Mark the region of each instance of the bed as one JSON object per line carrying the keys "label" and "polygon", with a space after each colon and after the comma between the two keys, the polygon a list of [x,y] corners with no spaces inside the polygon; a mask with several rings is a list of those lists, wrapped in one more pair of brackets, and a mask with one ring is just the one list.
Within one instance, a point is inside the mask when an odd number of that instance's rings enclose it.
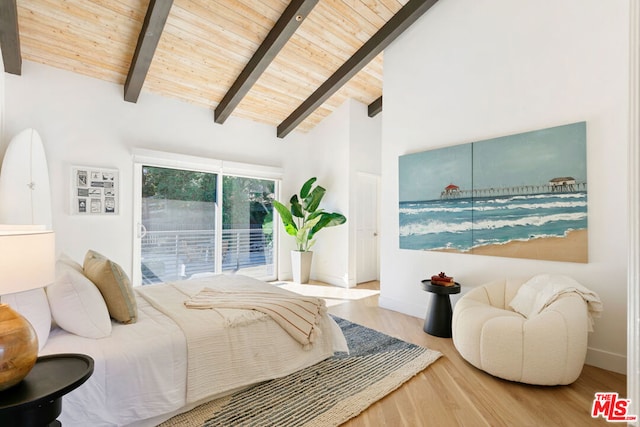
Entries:
{"label": "bed", "polygon": [[[64,426],[152,426],[205,402],[262,381],[286,375],[330,357],[335,351],[349,351],[340,329],[324,309],[315,328],[313,343],[305,346],[295,339],[270,316],[259,311],[235,308],[186,309],[183,302],[197,295],[205,288],[223,292],[263,292],[290,297],[296,295],[273,285],[241,275],[216,275],[178,282],[129,288],[131,302],[135,307],[135,317],[127,324],[109,319],[108,326],[104,320],[104,308],[111,314],[112,307],[101,307],[88,283],[86,257],[84,270],[68,260],[57,262],[58,278],[46,291],[54,323],[39,354],[82,353],[91,356],[95,362],[94,372],[87,382],[64,397],[60,419]],[[169,313],[172,305],[188,311],[181,313],[198,328],[188,331],[183,330],[185,317],[176,319]],[[78,314],[86,316],[86,320],[80,322]],[[100,295],[106,295],[96,282]]]}

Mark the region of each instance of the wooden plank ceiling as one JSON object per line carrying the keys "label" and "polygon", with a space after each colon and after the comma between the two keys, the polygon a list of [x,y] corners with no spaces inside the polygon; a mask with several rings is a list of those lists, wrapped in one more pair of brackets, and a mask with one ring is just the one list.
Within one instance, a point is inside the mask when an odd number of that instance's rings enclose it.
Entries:
{"label": "wooden plank ceiling", "polygon": [[[127,79],[133,64],[144,69],[144,59],[136,55],[136,46],[142,43],[157,44],[156,50],[150,49],[148,70],[139,83],[141,90],[138,97],[134,86],[133,102],[145,103],[145,91],[172,97],[215,110],[281,18],[292,1],[285,0],[151,0],[151,6],[161,2],[169,12],[164,25],[152,21],[141,35],[150,0],[16,0],[19,32],[19,54],[23,59],[56,67],[122,85],[136,85],[135,78]],[[267,53],[268,62],[263,62],[264,72],[256,75],[246,94],[228,114],[276,126],[280,125],[368,41],[408,3],[429,3],[413,19],[426,11],[436,1],[394,0],[322,0],[314,2],[306,16],[299,15],[291,36],[280,40],[282,47]],[[381,52],[294,127],[297,131],[307,132],[337,108],[349,97],[369,105],[382,96],[383,57]]]}

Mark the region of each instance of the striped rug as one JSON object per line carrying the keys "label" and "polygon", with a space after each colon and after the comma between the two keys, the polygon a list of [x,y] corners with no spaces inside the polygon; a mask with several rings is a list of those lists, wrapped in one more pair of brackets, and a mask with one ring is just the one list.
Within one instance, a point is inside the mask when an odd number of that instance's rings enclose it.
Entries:
{"label": "striped rug", "polygon": [[236,394],[203,404],[186,413],[178,415],[162,424],[161,427],[268,426],[337,426],[352,418],[423,370],[442,355],[438,352],[414,345],[340,318],[334,317],[343,331],[349,345],[350,353],[339,353],[324,361],[282,378],[264,382]]}

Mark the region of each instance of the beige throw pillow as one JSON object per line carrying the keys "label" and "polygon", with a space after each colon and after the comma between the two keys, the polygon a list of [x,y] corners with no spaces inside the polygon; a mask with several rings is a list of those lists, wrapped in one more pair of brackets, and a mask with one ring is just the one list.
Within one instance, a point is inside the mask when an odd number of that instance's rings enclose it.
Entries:
{"label": "beige throw pillow", "polygon": [[125,324],[134,323],[137,319],[137,306],[132,285],[127,275],[119,265],[100,254],[90,249],[85,256],[83,267],[85,276],[91,280],[99,290],[103,297],[107,306],[110,316],[117,321]]}

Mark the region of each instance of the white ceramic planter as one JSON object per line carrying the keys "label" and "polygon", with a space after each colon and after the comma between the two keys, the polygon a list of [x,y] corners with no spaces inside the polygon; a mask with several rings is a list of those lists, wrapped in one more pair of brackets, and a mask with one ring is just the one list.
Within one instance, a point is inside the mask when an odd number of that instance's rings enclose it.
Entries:
{"label": "white ceramic planter", "polygon": [[305,284],[309,282],[310,272],[312,260],[313,252],[311,251],[304,252],[298,251],[291,251],[291,256],[293,277],[293,281],[296,283]]}

